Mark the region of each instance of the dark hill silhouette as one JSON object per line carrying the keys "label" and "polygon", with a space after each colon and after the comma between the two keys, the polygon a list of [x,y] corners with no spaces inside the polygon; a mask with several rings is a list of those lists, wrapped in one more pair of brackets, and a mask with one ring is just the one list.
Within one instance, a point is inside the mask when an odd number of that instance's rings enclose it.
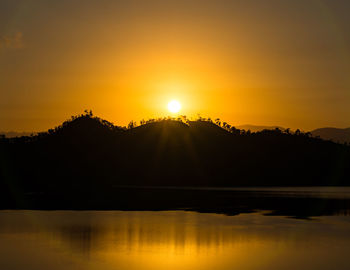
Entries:
{"label": "dark hill silhouette", "polygon": [[346,143],[350,143],[350,128],[341,129],[339,128],[334,128],[328,127],[330,128],[321,128],[311,131],[311,134],[316,137],[319,137],[326,140],[331,140],[335,142],[343,143],[348,142]]}
{"label": "dark hill silhouette", "polygon": [[23,198],[24,194],[58,194],[66,196],[83,192],[90,194],[97,192],[104,194],[111,189],[122,186],[299,186],[322,185],[350,185],[350,147],[312,137],[308,134],[297,131],[265,130],[253,133],[240,130],[218,120],[214,123],[209,119],[200,119],[196,121],[188,121],[184,118],[180,119],[152,119],[137,126],[135,122],[130,122],[128,128],[115,126],[109,122],[93,116],[90,111],[65,122],[60,126],[38,135],[15,138],[0,138],[0,186],[4,200],[11,198]]}
{"label": "dark hill silhouette", "polygon": [[[185,118],[175,119],[170,118],[144,121],[138,126],[133,121],[126,127],[118,127],[87,112],[65,122],[60,126],[43,133],[32,136],[9,138],[0,137],[0,208],[57,209],[175,209],[184,208],[210,212],[223,212],[232,214],[260,209],[275,209],[276,201],[265,197],[257,200],[256,196],[229,193],[222,191],[205,191],[158,189],[145,189],[145,187],[174,186],[200,187],[205,186],[283,186],[350,185],[350,147],[332,142],[310,137],[310,133],[283,131],[278,129],[255,132],[240,130],[216,118],[215,123],[209,119],[200,118],[196,121],[189,121]],[[304,205],[294,200],[277,199],[279,213],[286,213],[286,206],[289,210],[289,214],[297,215],[303,212]],[[312,205],[312,211],[301,215],[319,214],[316,200],[304,200]],[[342,210],[345,206],[341,203],[336,209]]]}

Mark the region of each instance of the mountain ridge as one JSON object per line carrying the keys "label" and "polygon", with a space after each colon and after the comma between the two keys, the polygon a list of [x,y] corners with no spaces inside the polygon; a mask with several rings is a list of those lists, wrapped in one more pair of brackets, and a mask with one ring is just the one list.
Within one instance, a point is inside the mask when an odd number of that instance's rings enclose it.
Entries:
{"label": "mountain ridge", "polygon": [[346,143],[344,142],[350,143],[350,128],[344,128],[324,127],[326,128],[321,128],[311,131],[311,134],[316,137],[318,136],[323,139],[327,140],[331,140],[335,142],[342,143]]}

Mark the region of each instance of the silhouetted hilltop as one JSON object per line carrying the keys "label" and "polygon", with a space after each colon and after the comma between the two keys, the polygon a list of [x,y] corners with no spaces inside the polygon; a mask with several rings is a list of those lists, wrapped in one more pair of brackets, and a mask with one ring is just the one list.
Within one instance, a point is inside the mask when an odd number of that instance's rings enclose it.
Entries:
{"label": "silhouetted hilltop", "polygon": [[16,138],[0,138],[1,165],[0,170],[1,190],[21,192],[61,192],[86,190],[95,191],[121,186],[260,186],[343,185],[350,185],[350,147],[311,137],[309,133],[283,131],[277,128],[254,133],[238,129],[218,119],[214,120],[201,118],[195,121],[189,121],[185,118],[173,119],[168,118],[143,121],[138,125],[133,121],[126,127],[118,127],[109,122],[94,116],[89,111],[65,122],[60,126],[38,135]]}
{"label": "silhouetted hilltop", "polygon": [[323,139],[327,140],[331,140],[335,142],[343,143],[348,142],[346,143],[350,143],[350,128],[341,129],[339,128],[320,128],[315,130],[314,130],[310,133],[314,136],[317,137],[317,136]]}
{"label": "silhouetted hilltop", "polygon": [[70,140],[75,140],[73,139],[81,140],[81,139],[85,140],[89,138],[91,140],[98,140],[103,139],[107,136],[108,137],[113,135],[117,132],[121,132],[125,129],[115,126],[111,123],[105,120],[93,116],[91,111],[85,114],[77,116],[73,116],[70,120],[64,122],[62,125],[43,133],[39,133],[37,137],[57,137],[64,138]]}

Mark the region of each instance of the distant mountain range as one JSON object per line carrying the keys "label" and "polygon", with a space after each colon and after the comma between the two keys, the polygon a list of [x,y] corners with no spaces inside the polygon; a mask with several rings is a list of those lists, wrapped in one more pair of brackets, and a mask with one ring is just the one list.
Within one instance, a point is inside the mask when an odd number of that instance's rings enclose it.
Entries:
{"label": "distant mountain range", "polygon": [[331,140],[335,142],[343,143],[346,142],[350,143],[350,128],[341,129],[339,128],[333,128],[330,127],[326,128],[321,128],[314,130],[311,132],[312,136],[316,137],[318,136],[323,139],[327,140]]}

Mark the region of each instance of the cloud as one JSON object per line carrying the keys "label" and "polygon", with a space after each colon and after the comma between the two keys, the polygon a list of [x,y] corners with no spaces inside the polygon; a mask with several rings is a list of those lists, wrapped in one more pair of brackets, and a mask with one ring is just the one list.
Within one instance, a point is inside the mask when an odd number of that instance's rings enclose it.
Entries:
{"label": "cloud", "polygon": [[14,49],[18,49],[23,48],[23,36],[22,32],[18,32],[13,35],[8,35],[0,36],[0,50],[1,48]]}

